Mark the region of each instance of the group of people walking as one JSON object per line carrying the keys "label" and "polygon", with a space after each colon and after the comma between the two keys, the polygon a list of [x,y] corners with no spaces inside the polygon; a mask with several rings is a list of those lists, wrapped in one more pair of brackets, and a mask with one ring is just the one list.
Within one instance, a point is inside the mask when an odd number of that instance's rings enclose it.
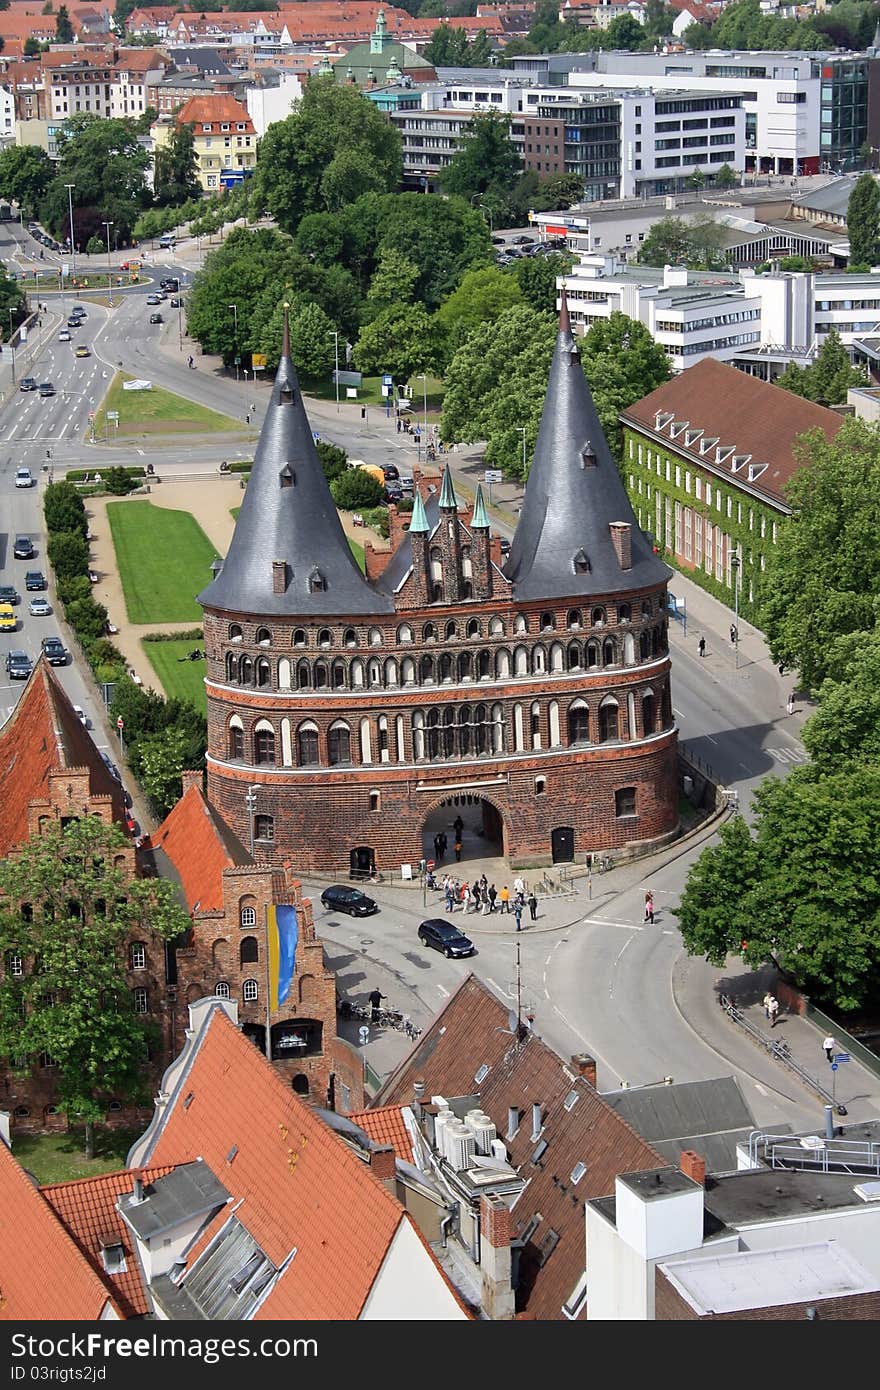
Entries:
{"label": "group of people walking", "polygon": [[495,884],[489,882],[485,873],[471,883],[463,883],[450,874],[444,874],[439,886],[444,895],[446,911],[451,914],[457,909],[467,912],[478,912],[485,915],[497,912],[513,914],[516,921],[516,930],[520,930],[523,913],[528,908],[531,922],[536,920],[538,901],[535,893],[519,877],[514,881],[513,893],[506,883],[498,890]]}

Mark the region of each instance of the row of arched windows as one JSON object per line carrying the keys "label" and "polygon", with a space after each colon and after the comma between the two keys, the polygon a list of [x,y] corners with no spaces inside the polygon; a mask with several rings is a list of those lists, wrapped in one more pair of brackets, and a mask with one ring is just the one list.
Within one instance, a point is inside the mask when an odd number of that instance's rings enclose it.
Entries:
{"label": "row of arched windows", "polygon": [[[486,635],[493,637],[503,637],[508,629],[503,618],[494,615],[485,625],[479,618],[450,619],[444,623],[429,621],[421,625],[419,635],[422,643],[459,639],[477,640]],[[343,629],[340,634],[325,626],[312,635],[304,628],[294,628],[290,644],[296,648],[308,648],[312,636],[315,646],[324,649],[336,648],[379,647],[385,645],[385,634],[376,626],[362,632],[351,626]],[[569,630],[576,631],[587,627],[602,628],[614,623],[624,625],[633,622],[633,606],[628,603],[618,603],[615,611],[601,604],[587,610],[576,608],[568,610],[564,626]],[[510,629],[515,634],[555,631],[558,625],[556,616],[551,610],[540,614],[516,614]],[[398,625],[395,636],[398,645],[410,644],[416,640],[417,630],[410,622]],[[641,601],[639,610],[642,622],[651,621],[662,609],[662,603],[647,599]],[[272,629],[261,625],[254,631],[254,644],[261,647],[272,647],[274,639]],[[229,624],[227,638],[229,642],[241,643],[244,639],[244,631],[240,623]]]}
{"label": "row of arched windows", "polygon": [[227,726],[228,760],[266,766],[330,766],[490,756],[526,750],[620,740],[635,740],[658,733],[673,722],[668,687],[663,685],[659,698],[651,688],[619,697],[611,693],[592,703],[577,697],[563,712],[557,700],[513,704],[507,718],[500,702],[437,706],[415,711],[407,720],[403,715],[360,718],[356,728],[337,718],[323,733],[314,721],[307,718],[293,728],[289,719],[280,720],[280,737],[268,719],[257,720],[249,739],[239,716],[233,714]]}
{"label": "row of arched windows", "polygon": [[618,666],[631,666],[664,655],[667,649],[665,626],[661,624],[639,632],[578,641],[558,642],[492,650],[425,653],[418,657],[316,660],[302,659],[293,662],[284,656],[274,663],[267,657],[227,652],[225,664],[225,683],[258,689],[309,690],[388,688],[413,685],[450,684],[525,676],[542,676]]}

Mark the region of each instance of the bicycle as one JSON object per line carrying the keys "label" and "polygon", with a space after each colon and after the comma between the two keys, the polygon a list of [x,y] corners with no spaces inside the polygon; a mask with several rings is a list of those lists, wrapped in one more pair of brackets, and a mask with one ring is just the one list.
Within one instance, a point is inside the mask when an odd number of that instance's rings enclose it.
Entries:
{"label": "bicycle", "polygon": [[593,857],[592,868],[594,872],[603,873],[612,870],[614,866],[614,861],[610,855],[597,855]]}

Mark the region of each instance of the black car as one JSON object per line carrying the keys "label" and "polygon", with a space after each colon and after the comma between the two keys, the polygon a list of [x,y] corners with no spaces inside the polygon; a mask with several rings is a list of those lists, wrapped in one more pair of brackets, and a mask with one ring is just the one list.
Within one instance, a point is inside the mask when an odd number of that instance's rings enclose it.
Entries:
{"label": "black car", "polygon": [[395,465],[391,464],[383,467],[383,472],[386,482],[391,481],[399,482],[400,476],[399,471]]}
{"label": "black car", "polygon": [[423,920],[418,929],[418,937],[424,945],[442,952],[447,958],[474,955],[475,947],[472,941],[462,933],[451,923],[441,918]]}
{"label": "black car", "polygon": [[403,491],[399,484],[395,483],[388,484],[384,491],[384,499],[386,503],[396,503],[402,500],[404,496]]}
{"label": "black car", "polygon": [[175,277],[166,277],[160,280],[160,289],[164,291],[174,291],[178,289],[179,285],[179,280]]}
{"label": "black car", "polygon": [[153,312],[149,317],[149,324],[160,324],[164,321],[161,313],[157,312]]}
{"label": "black car", "polygon": [[80,316],[76,315],[70,315],[67,320],[67,324],[69,328],[76,328],[80,326],[81,322]]}
{"label": "black car", "polygon": [[20,595],[14,585],[2,585],[0,588],[0,604],[9,604],[14,605],[20,603]]}
{"label": "black car", "polygon": [[25,587],[27,591],[41,591],[47,589],[47,582],[45,576],[39,571],[27,571],[25,577]]}
{"label": "black car", "polygon": [[500,537],[500,552],[502,557],[506,558],[510,553],[511,547],[511,543],[509,539],[505,537]]}
{"label": "black car", "polygon": [[347,913],[353,916],[361,917],[370,915],[379,910],[376,902],[358,889],[345,885],[336,884],[329,887],[321,893],[321,903],[325,908]]}
{"label": "black car", "polygon": [[43,653],[51,666],[67,664],[67,652],[61,640],[57,637],[47,637],[42,639],[41,645]]}
{"label": "black car", "polygon": [[34,554],[34,550],[33,543],[30,537],[26,535],[20,534],[15,536],[13,552],[14,558],[19,559],[26,559],[31,558]]}
{"label": "black car", "polygon": [[169,302],[172,308],[177,307],[181,307],[182,301],[180,297],[176,295],[173,295]]}
{"label": "black car", "polygon": [[25,651],[9,651],[6,657],[6,671],[10,679],[28,679],[31,673],[32,667],[31,659]]}
{"label": "black car", "polygon": [[39,396],[42,398],[47,398],[52,397],[56,394],[54,386],[52,382],[47,381],[39,384]]}

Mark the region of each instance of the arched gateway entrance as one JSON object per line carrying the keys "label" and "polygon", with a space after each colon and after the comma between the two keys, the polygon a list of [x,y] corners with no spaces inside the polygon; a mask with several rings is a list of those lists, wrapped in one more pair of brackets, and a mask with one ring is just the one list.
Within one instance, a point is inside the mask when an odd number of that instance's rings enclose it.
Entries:
{"label": "arched gateway entrance", "polygon": [[[422,851],[426,860],[434,860],[439,868],[456,864],[454,849],[458,821],[461,825],[462,850],[461,861],[501,857],[505,854],[503,818],[494,803],[474,792],[451,793],[431,808],[427,815],[422,828]],[[446,834],[446,852],[438,854],[434,838]]]}

